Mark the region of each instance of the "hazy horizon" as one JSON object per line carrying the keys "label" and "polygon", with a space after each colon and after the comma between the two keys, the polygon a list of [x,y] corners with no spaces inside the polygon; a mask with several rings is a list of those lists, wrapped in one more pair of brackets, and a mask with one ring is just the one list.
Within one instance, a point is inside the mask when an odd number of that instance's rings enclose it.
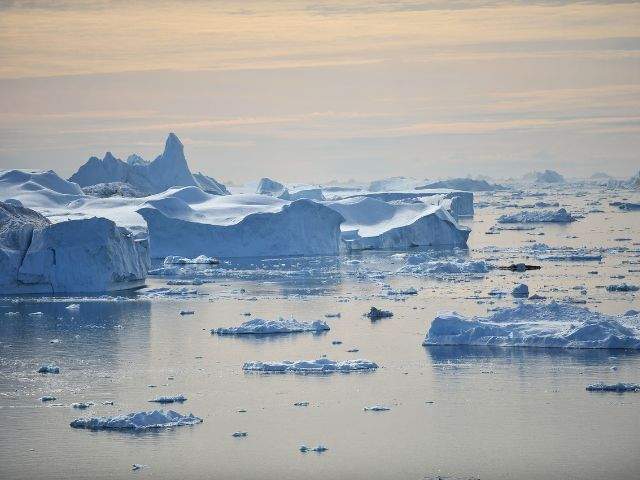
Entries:
{"label": "hazy horizon", "polygon": [[425,178],[486,175],[497,178],[518,177],[532,170],[553,169],[567,176],[586,177],[599,170],[618,177],[628,177],[640,169],[640,8],[636,2],[508,1],[429,1],[389,2],[246,2],[241,9],[235,2],[149,2],[133,4],[117,1],[0,3],[0,168],[46,168],[68,177],[91,156],[103,157],[106,150],[123,159],[135,152],[150,161],[161,152],[167,133],[173,130],[183,142],[190,167],[224,181],[242,183],[266,176],[283,181],[369,180],[394,176]]}

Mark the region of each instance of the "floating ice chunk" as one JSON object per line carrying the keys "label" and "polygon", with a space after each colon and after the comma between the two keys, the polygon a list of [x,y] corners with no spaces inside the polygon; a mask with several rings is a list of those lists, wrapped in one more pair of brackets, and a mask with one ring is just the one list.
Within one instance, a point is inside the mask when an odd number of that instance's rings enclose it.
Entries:
{"label": "floating ice chunk", "polygon": [[168,396],[159,396],[151,400],[148,401],[151,402],[160,403],[162,404],[175,403],[181,403],[186,401],[187,400],[186,396],[185,396],[181,394],[180,395]]}
{"label": "floating ice chunk", "polygon": [[70,311],[77,311],[80,309],[80,305],[78,304],[71,304],[67,306],[64,308]]}
{"label": "floating ice chunk", "polygon": [[326,319],[327,318],[339,318],[341,317],[341,313],[328,313],[324,315]]}
{"label": "floating ice chunk", "polygon": [[5,316],[16,316],[20,315],[20,313],[18,312],[9,311],[11,312],[7,312],[6,311]]}
{"label": "floating ice chunk", "polygon": [[418,291],[413,287],[409,287],[409,288],[397,290],[390,289],[387,293],[389,295],[417,295]]}
{"label": "floating ice chunk", "polygon": [[310,448],[304,445],[303,445],[299,448],[300,452],[305,453],[309,451],[317,452],[318,453],[322,453],[328,450],[328,448],[322,445],[318,445],[318,446],[314,448]]}
{"label": "floating ice chunk", "polygon": [[158,410],[152,411],[144,411],[108,417],[101,417],[79,418],[72,421],[69,425],[74,428],[81,428],[95,430],[107,429],[114,430],[132,430],[137,431],[141,430],[162,428],[191,425],[202,423],[202,419],[197,417],[192,414],[184,415],[171,410],[168,411]]}
{"label": "floating ice chunk", "polygon": [[610,285],[606,287],[606,290],[610,292],[634,292],[640,290],[640,287],[639,287],[635,285],[631,285],[626,283],[624,283],[620,284]]}
{"label": "floating ice chunk", "polygon": [[521,297],[525,297],[529,295],[529,289],[527,285],[522,283],[515,286],[512,291],[512,295],[514,296]]}
{"label": "floating ice chunk", "polygon": [[42,373],[46,374],[48,373],[55,374],[59,374],[61,369],[57,366],[51,364],[49,365],[44,365],[40,367],[37,371],[37,373]]}
{"label": "floating ice chunk", "polygon": [[482,260],[478,261],[466,261],[462,259],[458,259],[451,261],[428,261],[421,263],[414,263],[416,260],[411,261],[409,258],[408,264],[401,268],[397,273],[409,273],[419,275],[437,275],[486,273],[490,271],[492,267],[486,262]]}
{"label": "floating ice chunk", "polygon": [[603,257],[601,254],[592,253],[577,251],[572,251],[565,253],[561,253],[539,256],[539,260],[556,261],[601,261]]}
{"label": "floating ice chunk", "polygon": [[81,410],[89,408],[89,407],[94,405],[94,403],[92,402],[77,402],[71,404],[71,407],[77,409],[81,409]]}
{"label": "floating ice chunk", "polygon": [[321,358],[316,360],[291,361],[273,362],[259,362],[261,361],[246,362],[243,366],[243,371],[249,371],[274,373],[332,373],[337,372],[346,373],[356,371],[376,370],[379,366],[375,363],[367,360],[358,359],[354,360],[335,361],[325,358]]}
{"label": "floating ice chunk", "polygon": [[365,316],[371,319],[372,320],[384,318],[389,318],[393,316],[393,313],[389,311],[382,310],[372,306],[370,310]]}
{"label": "floating ice chunk", "polygon": [[587,391],[615,392],[636,392],[640,391],[640,384],[626,383],[608,384],[600,383],[595,384],[591,384],[586,387]]}
{"label": "floating ice chunk", "polygon": [[571,348],[603,348],[640,349],[640,329],[637,317],[614,317],[566,303],[552,302],[548,304],[538,304],[522,303],[514,307],[499,309],[485,317],[465,317],[456,313],[440,313],[433,321],[422,345],[475,345]]}
{"label": "floating ice chunk", "polygon": [[193,315],[196,313],[192,310],[181,310],[180,313],[180,315]]}
{"label": "floating ice chunk", "polygon": [[38,317],[43,316],[43,312],[37,311],[39,312],[32,312],[28,314],[29,316],[34,317]]}
{"label": "floating ice chunk", "polygon": [[57,400],[55,399],[57,398],[51,395],[45,395],[41,397],[38,399],[42,402],[46,402],[53,401]]}
{"label": "floating ice chunk", "polygon": [[246,437],[248,436],[248,432],[239,431],[232,433],[232,436],[237,438],[240,437]]}
{"label": "floating ice chunk", "polygon": [[206,264],[208,265],[219,264],[219,260],[217,258],[211,257],[205,255],[201,255],[194,258],[189,258],[177,256],[167,256],[164,260],[164,265],[170,265],[195,264]]}
{"label": "floating ice chunk", "polygon": [[307,401],[303,401],[305,402],[298,402],[294,403],[294,406],[303,407],[305,407],[309,405],[309,402]]}
{"label": "floating ice chunk", "polygon": [[563,208],[561,208],[556,211],[549,210],[535,211],[524,211],[509,215],[503,215],[498,218],[498,223],[568,223],[577,220]]}
{"label": "floating ice chunk", "polygon": [[380,405],[372,405],[374,406],[370,406],[364,407],[364,411],[371,411],[376,412],[389,411],[390,409],[390,407],[388,407]]}
{"label": "floating ice chunk", "polygon": [[311,323],[299,321],[293,318],[288,319],[266,320],[255,318],[243,323],[237,327],[211,329],[211,333],[221,335],[259,334],[277,334],[307,332],[318,332],[331,330],[325,321],[317,320]]}
{"label": "floating ice chunk", "polygon": [[132,471],[136,471],[145,468],[149,467],[148,466],[143,464],[132,464],[132,468],[131,469]]}
{"label": "floating ice chunk", "polygon": [[528,265],[524,263],[518,263],[516,264],[512,264],[508,266],[504,266],[498,267],[499,269],[504,270],[508,270],[516,272],[524,272],[530,270],[537,270],[541,269],[541,267],[536,265]]}

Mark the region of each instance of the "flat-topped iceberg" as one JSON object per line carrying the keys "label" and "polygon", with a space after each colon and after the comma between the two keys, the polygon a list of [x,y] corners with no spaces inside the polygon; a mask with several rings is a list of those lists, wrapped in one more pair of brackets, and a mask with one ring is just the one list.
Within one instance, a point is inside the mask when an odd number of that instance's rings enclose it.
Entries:
{"label": "flat-topped iceberg", "polygon": [[280,334],[289,333],[312,332],[317,333],[330,330],[330,328],[325,321],[319,320],[311,322],[305,322],[299,321],[293,318],[287,319],[280,318],[277,320],[265,320],[258,318],[254,318],[236,327],[220,328],[212,329],[210,333],[220,335],[262,334]]}
{"label": "flat-topped iceberg", "polygon": [[470,232],[468,228],[460,226],[447,210],[439,205],[428,205],[421,201],[407,203],[403,202],[391,203],[369,197],[353,197],[325,204],[343,216],[345,221],[341,226],[343,244],[349,250],[390,249],[403,249],[420,246],[439,247],[466,247],[466,242]]}
{"label": "flat-topped iceberg", "polygon": [[467,345],[566,348],[640,349],[640,318],[607,315],[570,304],[552,302],[548,304],[537,304],[521,303],[514,307],[502,308],[484,317],[466,317],[455,312],[439,314],[433,321],[422,345]]}
{"label": "flat-topped iceberg", "polygon": [[321,204],[308,200],[287,201],[264,195],[247,195],[211,196],[193,189],[183,189],[166,201],[150,202],[138,211],[147,222],[152,257],[178,255],[189,257],[200,255],[231,257],[294,255],[336,255],[339,251],[340,225],[344,218],[333,210]]}
{"label": "flat-topped iceberg", "polygon": [[192,414],[184,415],[174,411],[152,410],[154,411],[143,411],[109,417],[101,417],[79,418],[74,420],[70,423],[70,427],[94,430],[130,430],[135,431],[193,425],[202,423],[202,419],[197,417]]}
{"label": "flat-topped iceberg", "polygon": [[127,230],[116,226],[112,221],[102,218],[74,220],[53,224],[36,212],[22,207],[0,202],[0,292],[6,294],[37,293],[104,292],[139,287],[144,283],[149,264],[147,242],[135,240]]}
{"label": "flat-topped iceberg", "polygon": [[531,211],[524,211],[509,215],[503,215],[498,218],[498,223],[569,223],[577,220],[563,208],[561,208],[555,211],[551,210]]}
{"label": "flat-topped iceberg", "polygon": [[246,362],[243,366],[243,370],[249,372],[280,373],[335,373],[333,372],[347,373],[357,371],[370,371],[379,368],[376,363],[366,360],[361,359],[340,361],[334,361],[327,358],[320,358],[316,360],[289,361],[275,362],[264,362],[258,361]]}

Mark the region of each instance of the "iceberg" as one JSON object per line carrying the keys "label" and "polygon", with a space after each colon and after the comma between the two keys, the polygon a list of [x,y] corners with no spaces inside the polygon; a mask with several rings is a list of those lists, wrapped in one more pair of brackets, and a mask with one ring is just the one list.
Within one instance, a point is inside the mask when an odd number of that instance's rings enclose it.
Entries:
{"label": "iceberg", "polygon": [[246,362],[243,366],[243,370],[247,372],[282,373],[318,373],[322,374],[339,372],[346,373],[357,371],[370,371],[379,368],[376,363],[366,360],[361,359],[340,361],[335,361],[325,358],[321,358],[316,360],[291,361],[273,362],[264,362],[258,361]]}
{"label": "iceberg", "polygon": [[424,189],[448,189],[474,192],[475,191],[491,191],[502,190],[505,188],[500,185],[494,185],[490,184],[485,180],[476,180],[468,178],[456,178],[447,180],[439,181],[425,185],[420,187],[416,187],[417,190]]}
{"label": "iceberg", "polygon": [[278,197],[288,192],[287,188],[283,184],[266,177],[260,180],[256,189],[256,193],[262,195],[268,195]]}
{"label": "iceberg", "polygon": [[514,307],[502,308],[484,317],[466,317],[454,312],[439,314],[433,321],[422,345],[466,345],[530,347],[566,348],[615,349],[640,349],[640,328],[637,317],[614,317],[570,304],[552,302],[548,304],[535,304],[521,303]]}
{"label": "iceberg", "polygon": [[256,318],[243,323],[237,327],[222,328],[212,329],[210,333],[220,335],[262,334],[280,334],[289,333],[312,332],[316,333],[331,330],[325,321],[317,320],[309,323],[299,321],[293,318],[287,319],[280,318],[277,320],[265,320]]}
{"label": "iceberg", "polygon": [[432,260],[426,260],[419,262],[425,258],[418,256],[408,258],[408,263],[399,269],[397,273],[419,275],[447,275],[470,274],[481,274],[488,273],[493,267],[484,260],[470,261],[461,259],[457,259],[450,261],[442,260],[438,261]]}
{"label": "iceberg", "polygon": [[512,289],[512,295],[516,297],[527,297],[529,294],[529,289],[527,285],[522,283],[517,285]]}
{"label": "iceberg", "polygon": [[549,210],[535,211],[525,211],[510,215],[503,215],[498,218],[498,223],[569,223],[577,220],[563,208],[561,208],[556,211]]}
{"label": "iceberg", "polygon": [[184,189],[176,193],[170,202],[150,202],[137,212],[147,221],[151,254],[153,258],[175,255],[190,257],[201,255],[224,257],[270,256],[287,255],[335,255],[339,253],[340,226],[344,218],[332,209],[309,200],[286,201],[263,195],[233,195],[222,197],[213,197],[201,192],[196,211],[184,200],[185,194],[198,193],[188,189]]}
{"label": "iceberg", "polygon": [[224,195],[229,193],[224,186],[212,178],[200,173],[192,174],[185,158],[183,145],[174,133],[170,133],[166,141],[163,153],[151,162],[146,162],[139,157],[135,158],[129,157],[127,162],[117,159],[108,151],[102,159],[91,157],[69,180],[83,187],[102,185],[95,189],[87,190],[87,192],[95,192],[102,196],[106,195],[111,188],[115,195],[119,192],[138,193],[130,196],[142,196],[158,193],[175,186],[196,186],[211,194]]}
{"label": "iceberg", "polygon": [[184,415],[174,411],[153,410],[155,411],[144,411],[108,417],[101,417],[79,418],[74,420],[69,424],[73,428],[77,428],[95,430],[121,430],[140,431],[151,429],[167,428],[171,427],[193,425],[202,423],[202,419],[197,417],[192,414]]}
{"label": "iceberg", "polygon": [[52,365],[42,365],[37,371],[37,373],[49,374],[58,374],[60,373],[60,369],[58,366]]}
{"label": "iceberg", "polygon": [[460,225],[445,208],[439,205],[428,205],[423,202],[411,203],[390,203],[370,197],[353,197],[324,204],[339,213],[345,220],[341,227],[343,245],[348,251],[378,249],[404,249],[421,246],[440,247],[465,247],[470,230]]}
{"label": "iceberg", "polygon": [[159,396],[151,400],[148,401],[151,402],[160,403],[162,404],[175,403],[181,403],[186,401],[187,399],[184,395],[180,394],[181,395],[167,396]]}
{"label": "iceberg", "polygon": [[640,384],[626,383],[609,384],[599,383],[591,384],[586,387],[586,391],[609,392],[615,392],[619,393],[628,392],[636,392],[640,391]]}
{"label": "iceberg", "polygon": [[177,256],[168,256],[164,259],[163,264],[166,265],[176,265],[193,264],[197,265],[201,264],[210,265],[217,264],[220,262],[217,258],[201,255],[194,258],[188,258]]}
{"label": "iceberg", "polygon": [[531,181],[537,183],[564,183],[565,181],[564,177],[560,174],[555,171],[548,169],[542,172],[532,172],[524,176],[523,179],[527,181]]}
{"label": "iceberg", "polygon": [[615,284],[607,286],[606,289],[609,292],[634,292],[640,290],[640,287],[633,285],[625,283],[621,283],[623,284]]}

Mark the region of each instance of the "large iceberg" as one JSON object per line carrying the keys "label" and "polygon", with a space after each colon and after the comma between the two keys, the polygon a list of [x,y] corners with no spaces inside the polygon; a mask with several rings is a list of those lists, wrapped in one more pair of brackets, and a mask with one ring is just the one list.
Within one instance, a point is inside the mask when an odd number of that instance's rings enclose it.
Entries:
{"label": "large iceberg", "polygon": [[548,304],[521,303],[514,307],[502,308],[484,317],[466,317],[455,312],[440,314],[434,319],[422,345],[467,345],[527,347],[610,349],[640,349],[640,318],[636,316],[627,317],[607,315],[570,304],[552,302]]}
{"label": "large iceberg", "polygon": [[334,361],[327,358],[321,358],[316,360],[289,361],[275,362],[264,362],[258,361],[246,362],[243,366],[244,371],[252,372],[275,373],[321,373],[321,374],[338,372],[347,373],[357,371],[370,371],[379,368],[376,363],[366,360],[361,359],[340,361]]}
{"label": "large iceberg", "polygon": [[434,182],[420,187],[416,187],[417,190],[424,189],[449,189],[474,192],[475,191],[489,191],[502,190],[505,188],[500,185],[494,185],[490,184],[485,180],[476,180],[468,178],[456,178],[452,179]]}
{"label": "large iceberg", "polygon": [[[192,174],[185,158],[183,145],[175,134],[170,133],[166,141],[164,152],[152,162],[146,162],[136,156],[132,162],[131,157],[125,162],[114,157],[111,152],[107,152],[103,159],[92,157],[69,179],[82,187],[105,185],[97,189],[97,193],[104,195],[112,183],[126,184],[131,188],[131,192],[140,192],[144,195],[159,193],[175,186],[197,186],[208,193],[222,195],[229,193],[224,186],[212,178],[200,173]],[[122,192],[124,187],[120,187],[116,192]]]}
{"label": "large iceberg", "polygon": [[77,428],[95,430],[122,430],[141,431],[151,429],[170,428],[170,427],[194,425],[202,422],[202,419],[191,414],[183,415],[174,411],[153,410],[155,411],[144,411],[108,417],[101,417],[79,418],[74,420],[70,423],[70,427]]}
{"label": "large iceberg", "polygon": [[348,250],[391,249],[403,249],[420,246],[443,247],[466,247],[466,242],[470,232],[468,228],[460,226],[454,218],[441,205],[428,205],[421,201],[411,202],[397,202],[391,203],[366,196],[348,198],[324,204],[344,216],[345,221],[341,226],[343,243]]}
{"label": "large iceberg", "polygon": [[566,181],[562,175],[555,171],[548,169],[542,172],[531,172],[523,176],[523,180],[530,181],[537,183],[563,183]]}
{"label": "large iceberg", "polygon": [[11,294],[20,293],[98,292],[128,289],[143,285],[149,265],[147,241],[136,241],[126,229],[116,226],[112,221],[101,218],[74,220],[52,224],[45,218],[32,210],[0,202],[0,286],[3,293]]}
{"label": "large iceberg", "polygon": [[223,335],[262,334],[279,334],[290,333],[311,332],[318,333],[330,330],[330,328],[325,321],[319,320],[311,322],[302,322],[293,318],[287,319],[280,318],[277,320],[267,320],[256,318],[243,323],[237,327],[219,328],[210,330],[212,334]]}
{"label": "large iceberg", "polygon": [[327,206],[308,200],[287,201],[264,195],[233,195],[221,197],[210,196],[192,187],[177,192],[171,197],[156,201],[149,201],[146,206],[137,211],[147,221],[152,258],[173,255],[192,257],[201,255],[233,257],[280,255],[335,255],[339,253],[340,226],[343,220],[342,216]]}

